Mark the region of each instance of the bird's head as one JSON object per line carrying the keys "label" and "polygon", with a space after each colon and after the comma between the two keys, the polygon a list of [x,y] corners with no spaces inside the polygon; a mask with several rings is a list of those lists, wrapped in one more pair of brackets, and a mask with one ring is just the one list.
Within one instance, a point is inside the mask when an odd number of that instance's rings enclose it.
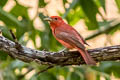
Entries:
{"label": "bird's head", "polygon": [[52,16],[47,18],[46,18],[43,20],[49,21],[51,25],[56,25],[54,26],[60,25],[65,22],[63,20],[61,17],[57,16]]}

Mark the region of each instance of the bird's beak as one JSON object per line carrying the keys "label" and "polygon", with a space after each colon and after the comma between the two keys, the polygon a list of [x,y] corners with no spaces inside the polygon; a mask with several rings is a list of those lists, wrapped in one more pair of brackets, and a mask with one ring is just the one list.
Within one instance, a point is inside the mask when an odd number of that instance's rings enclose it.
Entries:
{"label": "bird's beak", "polygon": [[53,20],[49,17],[43,19],[46,21],[51,21]]}

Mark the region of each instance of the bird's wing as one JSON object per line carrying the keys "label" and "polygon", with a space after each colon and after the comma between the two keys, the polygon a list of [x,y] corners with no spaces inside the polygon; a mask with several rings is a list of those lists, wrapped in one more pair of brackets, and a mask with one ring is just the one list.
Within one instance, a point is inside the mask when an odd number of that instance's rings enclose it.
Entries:
{"label": "bird's wing", "polygon": [[83,50],[85,50],[85,48],[83,44],[81,44],[81,43],[75,35],[67,32],[60,32],[56,34],[56,38],[57,38],[65,42],[70,44],[71,46],[75,46]]}
{"label": "bird's wing", "polygon": [[80,34],[78,34],[80,38],[81,38],[84,43],[85,44],[89,46],[89,45],[83,38]]}

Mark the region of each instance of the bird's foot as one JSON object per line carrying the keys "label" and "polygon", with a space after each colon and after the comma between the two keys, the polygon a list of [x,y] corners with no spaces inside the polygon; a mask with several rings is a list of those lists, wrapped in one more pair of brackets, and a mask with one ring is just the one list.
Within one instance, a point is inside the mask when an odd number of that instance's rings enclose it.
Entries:
{"label": "bird's foot", "polygon": [[69,50],[66,48],[63,49],[58,52],[58,53],[62,54],[64,57],[64,54]]}

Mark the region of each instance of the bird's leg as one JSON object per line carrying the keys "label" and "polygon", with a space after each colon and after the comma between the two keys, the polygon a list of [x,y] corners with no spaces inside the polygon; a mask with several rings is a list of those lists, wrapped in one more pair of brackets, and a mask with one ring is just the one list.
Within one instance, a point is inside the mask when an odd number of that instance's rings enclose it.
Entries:
{"label": "bird's leg", "polygon": [[64,48],[57,53],[59,53],[63,55],[64,57],[65,52],[66,52],[70,49],[66,48]]}
{"label": "bird's leg", "polygon": [[63,48],[63,49],[59,51],[59,53],[63,53],[68,51],[70,49],[66,48]]}

